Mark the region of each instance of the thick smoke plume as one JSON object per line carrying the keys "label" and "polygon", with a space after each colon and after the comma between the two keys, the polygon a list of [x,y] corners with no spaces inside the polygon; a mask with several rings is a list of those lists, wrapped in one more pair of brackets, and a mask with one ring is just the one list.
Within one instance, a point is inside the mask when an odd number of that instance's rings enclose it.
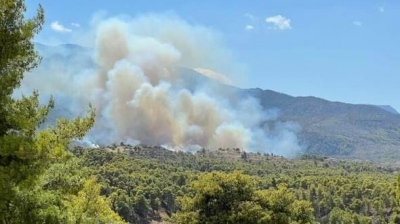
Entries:
{"label": "thick smoke plume", "polygon": [[[203,147],[212,149],[221,147],[238,148],[250,151],[272,152],[277,154],[289,156],[300,150],[295,133],[296,127],[288,123],[280,123],[276,121],[277,115],[272,111],[264,111],[256,99],[249,97],[238,98],[232,90],[227,93],[218,88],[206,85],[210,82],[187,78],[181,68],[191,68],[200,71],[208,71],[207,76],[218,74],[215,78],[229,84],[233,80],[220,74],[239,74],[240,66],[233,62],[229,52],[222,47],[220,37],[216,32],[205,27],[191,25],[173,16],[148,15],[133,19],[112,18],[97,22],[94,26],[93,48],[72,49],[78,47],[64,46],[55,48],[41,46],[45,59],[43,65],[32,74],[27,75],[19,92],[23,92],[38,89],[44,99],[51,94],[55,96],[57,105],[53,116],[75,116],[84,114],[89,102],[96,108],[98,117],[94,128],[88,136],[88,140],[100,144],[109,144],[115,142],[157,144],[176,150],[194,150]],[[181,80],[190,80],[190,88]]]}

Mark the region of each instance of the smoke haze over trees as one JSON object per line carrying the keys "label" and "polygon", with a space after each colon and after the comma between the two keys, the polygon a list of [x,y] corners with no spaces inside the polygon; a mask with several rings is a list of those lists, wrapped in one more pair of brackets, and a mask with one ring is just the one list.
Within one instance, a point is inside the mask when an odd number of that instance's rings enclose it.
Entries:
{"label": "smoke haze over trees", "polygon": [[[292,156],[300,151],[296,134],[298,126],[288,123],[278,123],[273,129],[265,123],[274,122],[278,114],[274,111],[265,111],[255,98],[249,96],[238,99],[236,94],[224,92],[214,86],[210,86],[200,79],[187,79],[184,83],[185,75],[181,68],[203,68],[218,71],[225,80],[232,80],[243,72],[240,64],[235,62],[228,50],[224,48],[219,34],[214,30],[197,25],[190,24],[175,16],[150,14],[134,18],[107,18],[97,20],[93,26],[93,37],[87,41],[93,46],[82,54],[68,54],[72,51],[66,46],[65,52],[60,46],[60,58],[48,56],[49,64],[44,50],[45,60],[44,66],[36,70],[24,80],[21,92],[35,88],[45,93],[53,93],[59,102],[60,114],[80,116],[82,106],[90,102],[98,112],[95,126],[87,139],[96,144],[108,144],[121,141],[132,143],[157,144],[175,150],[197,150],[203,147],[215,149],[221,147],[239,148],[251,151],[265,151],[288,156]],[[71,68],[65,62],[74,62],[75,66]],[[46,71],[55,71],[51,76]],[[191,87],[186,86],[188,80]]]}

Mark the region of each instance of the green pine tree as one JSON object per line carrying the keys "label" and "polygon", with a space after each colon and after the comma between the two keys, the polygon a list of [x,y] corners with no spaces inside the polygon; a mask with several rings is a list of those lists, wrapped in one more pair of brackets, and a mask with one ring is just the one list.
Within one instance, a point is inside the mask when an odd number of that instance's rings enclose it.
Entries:
{"label": "green pine tree", "polygon": [[[40,105],[38,92],[33,92],[32,96],[23,96],[16,100],[12,95],[15,89],[19,87],[25,73],[30,71],[39,65],[41,58],[35,50],[32,39],[41,29],[44,22],[44,9],[39,5],[36,15],[30,19],[23,17],[26,9],[24,0],[0,0],[0,7],[0,223],[60,223],[64,218],[73,219],[70,215],[77,209],[82,201],[86,200],[88,188],[97,190],[90,195],[93,206],[86,211],[81,211],[81,216],[75,218],[85,220],[79,223],[91,223],[86,221],[93,220],[94,216],[99,217],[97,221],[107,220],[103,223],[113,220],[117,223],[121,219],[113,213],[104,199],[99,196],[99,185],[95,184],[93,180],[80,180],[80,184],[75,185],[75,192],[66,192],[68,185],[63,186],[53,181],[54,186],[43,185],[44,176],[47,170],[56,164],[62,164],[72,157],[71,153],[66,149],[72,140],[82,138],[92,126],[94,122],[95,114],[93,109],[89,110],[89,116],[85,118],[77,118],[72,120],[60,119],[54,127],[49,127],[43,130],[39,130],[39,126],[44,122],[49,112],[54,107],[54,102],[51,98],[47,105]],[[74,211],[67,205],[75,205]],[[62,210],[67,207],[67,211]]]}

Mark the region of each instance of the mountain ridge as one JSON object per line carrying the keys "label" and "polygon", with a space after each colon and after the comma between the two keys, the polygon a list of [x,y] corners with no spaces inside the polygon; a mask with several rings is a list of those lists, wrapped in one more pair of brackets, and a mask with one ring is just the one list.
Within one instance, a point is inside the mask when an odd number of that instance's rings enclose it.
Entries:
{"label": "mountain ridge", "polygon": [[350,104],[339,102],[333,102],[314,97],[293,97],[282,94],[276,94],[271,91],[262,91],[261,89],[251,90],[265,108],[272,107],[276,107],[280,109],[281,113],[280,119],[298,122],[302,128],[300,135],[301,142],[307,149],[307,153],[321,154],[331,156],[353,156],[357,158],[372,160],[380,160],[384,158],[376,158],[376,153],[379,154],[381,148],[388,154],[396,154],[400,149],[398,145],[400,142],[400,116],[373,105],[359,104]]}

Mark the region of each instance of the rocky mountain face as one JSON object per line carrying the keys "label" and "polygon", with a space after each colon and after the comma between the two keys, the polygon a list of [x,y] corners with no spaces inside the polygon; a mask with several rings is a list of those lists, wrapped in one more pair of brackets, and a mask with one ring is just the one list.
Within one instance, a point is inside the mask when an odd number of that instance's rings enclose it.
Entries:
{"label": "rocky mountain face", "polygon": [[358,159],[364,159],[376,161],[384,161],[395,160],[400,157],[400,115],[373,105],[358,105],[339,102],[332,102],[314,97],[294,97],[268,90],[253,89],[243,91],[259,99],[264,108],[278,108],[280,111],[280,119],[297,123],[301,125],[300,140],[302,145],[308,153],[317,154],[321,154],[329,156],[344,157]]}

